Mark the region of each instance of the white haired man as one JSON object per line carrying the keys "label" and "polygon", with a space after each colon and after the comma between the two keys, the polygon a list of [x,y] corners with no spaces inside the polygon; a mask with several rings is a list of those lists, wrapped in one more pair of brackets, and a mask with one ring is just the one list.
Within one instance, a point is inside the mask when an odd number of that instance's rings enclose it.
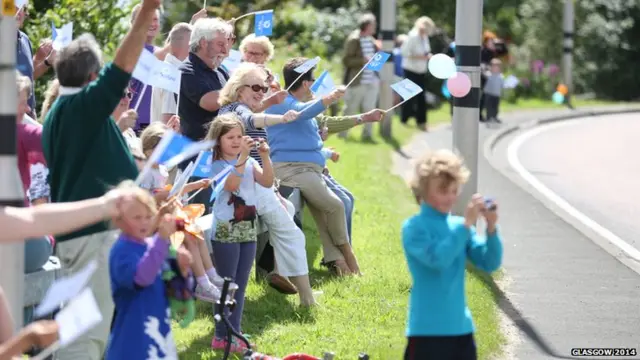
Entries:
{"label": "white haired man", "polygon": [[[99,46],[93,37],[87,34],[80,36],[59,52],[54,66],[60,84],[59,97],[52,106],[45,118],[42,135],[43,151],[50,171],[49,176],[52,202],[76,201],[98,197],[124,180],[137,178],[138,170],[121,131],[111,115],[127,89],[134,69],[147,39],[147,32],[153,21],[162,0],[144,0],[132,26],[115,55],[113,62],[103,67],[102,55]],[[90,261],[97,259],[98,267],[88,284],[93,291],[103,319],[100,324],[70,345],[60,350],[57,358],[61,360],[99,360],[103,358],[109,335],[114,308],[111,291],[109,271],[109,251],[119,232],[110,229],[108,221],[100,223],[57,237],[57,250],[64,267],[73,273],[83,269]]]}
{"label": "white haired man", "polygon": [[[189,41],[192,29],[191,25],[183,22],[174,25],[169,34],[166,40],[168,51],[163,61],[177,67],[181,67],[183,62],[189,55]],[[153,88],[153,92],[151,104],[151,122],[162,122],[166,124],[172,116],[177,114],[177,95],[169,92],[161,88]]]}

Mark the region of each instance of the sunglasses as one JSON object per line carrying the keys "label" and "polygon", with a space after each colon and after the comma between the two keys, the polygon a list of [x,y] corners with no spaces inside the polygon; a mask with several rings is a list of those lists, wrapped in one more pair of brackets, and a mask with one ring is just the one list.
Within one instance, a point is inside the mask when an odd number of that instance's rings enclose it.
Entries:
{"label": "sunglasses", "polygon": [[268,87],[259,85],[243,85],[250,88],[251,88],[251,90],[257,93],[262,91],[263,93],[267,93],[269,89]]}

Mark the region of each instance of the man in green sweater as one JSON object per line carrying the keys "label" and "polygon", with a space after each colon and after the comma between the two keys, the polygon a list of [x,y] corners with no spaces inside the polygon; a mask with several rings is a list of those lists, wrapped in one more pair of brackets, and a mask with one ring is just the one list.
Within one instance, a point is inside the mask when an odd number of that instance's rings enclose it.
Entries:
{"label": "man in green sweater", "polygon": [[[49,166],[52,202],[70,202],[98,197],[122,181],[128,179],[135,179],[138,173],[135,162],[119,129],[111,115],[127,89],[133,71],[144,46],[148,29],[162,0],[143,0],[140,12],[116,53],[113,61],[102,68],[102,56],[99,46],[91,35],[82,35],[61,51],[54,66],[60,83],[60,96],[52,106],[46,117],[42,134],[44,155]],[[72,273],[80,270],[92,260],[97,259],[98,268],[89,282],[89,287],[93,290],[103,318],[102,323],[69,346],[59,351],[58,358],[62,360],[100,360],[103,356],[108,338],[114,307],[112,299],[108,265],[108,258],[111,246],[117,237],[117,231],[109,229],[108,223],[102,222],[57,238],[57,250],[63,266]]]}

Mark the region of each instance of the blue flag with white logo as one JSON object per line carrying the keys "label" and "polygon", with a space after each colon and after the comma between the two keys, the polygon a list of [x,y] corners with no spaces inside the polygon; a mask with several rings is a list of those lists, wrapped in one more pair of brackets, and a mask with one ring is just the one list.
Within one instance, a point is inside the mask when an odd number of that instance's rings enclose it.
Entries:
{"label": "blue flag with white logo", "polygon": [[375,54],[370,62],[366,65],[365,69],[374,71],[379,72],[390,57],[390,54],[385,52],[380,51]]}
{"label": "blue flag with white logo", "polygon": [[316,80],[312,85],[310,89],[317,97],[322,97],[332,92],[336,87],[336,86],[329,73],[326,69]]}
{"label": "blue flag with white logo", "polygon": [[195,165],[196,167],[192,175],[193,177],[204,178],[210,178],[212,170],[213,152],[211,151],[204,151],[198,158],[198,160]]}
{"label": "blue flag with white logo", "polygon": [[273,27],[273,10],[267,10],[265,11],[257,12],[255,15],[255,23],[254,25],[255,29],[254,31],[256,36],[271,36]]}
{"label": "blue flag with white logo", "polygon": [[211,184],[213,190],[210,198],[210,202],[213,202],[224,188],[225,183],[227,178],[232,171],[234,167],[230,165],[226,167],[212,179],[212,186]]}
{"label": "blue flag with white logo", "polygon": [[186,137],[180,134],[173,132],[168,132],[159,143],[154,152],[156,151],[160,151],[158,156],[157,163],[159,164],[163,164],[174,157],[180,154],[185,148],[194,143],[193,141]]}

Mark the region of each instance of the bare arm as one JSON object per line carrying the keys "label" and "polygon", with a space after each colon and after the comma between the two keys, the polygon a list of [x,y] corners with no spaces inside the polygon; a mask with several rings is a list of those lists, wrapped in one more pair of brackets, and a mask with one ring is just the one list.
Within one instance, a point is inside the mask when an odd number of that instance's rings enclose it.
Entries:
{"label": "bare arm", "polygon": [[199,104],[200,107],[208,111],[214,111],[219,110],[220,106],[219,101],[218,103],[219,95],[220,91],[210,91],[201,97]]}
{"label": "bare arm", "polygon": [[274,174],[272,165],[271,160],[268,154],[261,153],[260,156],[264,165],[262,169],[259,164],[256,163],[254,166],[254,177],[256,182],[265,188],[269,188],[273,186],[274,180]]}
{"label": "bare arm", "polygon": [[[11,314],[9,309],[9,305],[2,288],[0,288],[0,344],[2,344],[9,340],[13,336],[14,326],[14,322]],[[2,358],[1,354],[0,358]]]}
{"label": "bare arm", "polygon": [[159,1],[144,0],[141,8],[133,23],[132,27],[126,35],[121,45],[116,52],[113,63],[118,67],[128,73],[132,73],[142,52],[146,39],[148,29],[152,22],[155,12],[159,5]]}
{"label": "bare arm", "polygon": [[235,171],[233,171],[228,175],[224,186],[224,190],[231,192],[237,191],[243,178],[246,166],[246,162],[248,161],[249,155],[247,154],[241,154],[240,158],[238,159],[237,164],[241,166],[235,166]]}
{"label": "bare arm", "polygon": [[171,50],[171,46],[168,44],[167,43],[164,47],[160,48],[154,52],[154,56],[155,55],[157,59],[164,61],[167,55],[170,51]]}
{"label": "bare arm", "polygon": [[23,208],[5,207],[0,209],[0,228],[6,229],[0,233],[0,242],[22,241],[23,239],[69,232],[100,221],[110,216],[108,200],[105,196],[76,202],[47,204],[42,204],[36,207]]}
{"label": "bare arm", "polygon": [[46,65],[43,61],[36,63],[36,60],[35,55],[33,60],[34,66],[33,77],[34,81],[38,79],[49,71],[50,67]]}

